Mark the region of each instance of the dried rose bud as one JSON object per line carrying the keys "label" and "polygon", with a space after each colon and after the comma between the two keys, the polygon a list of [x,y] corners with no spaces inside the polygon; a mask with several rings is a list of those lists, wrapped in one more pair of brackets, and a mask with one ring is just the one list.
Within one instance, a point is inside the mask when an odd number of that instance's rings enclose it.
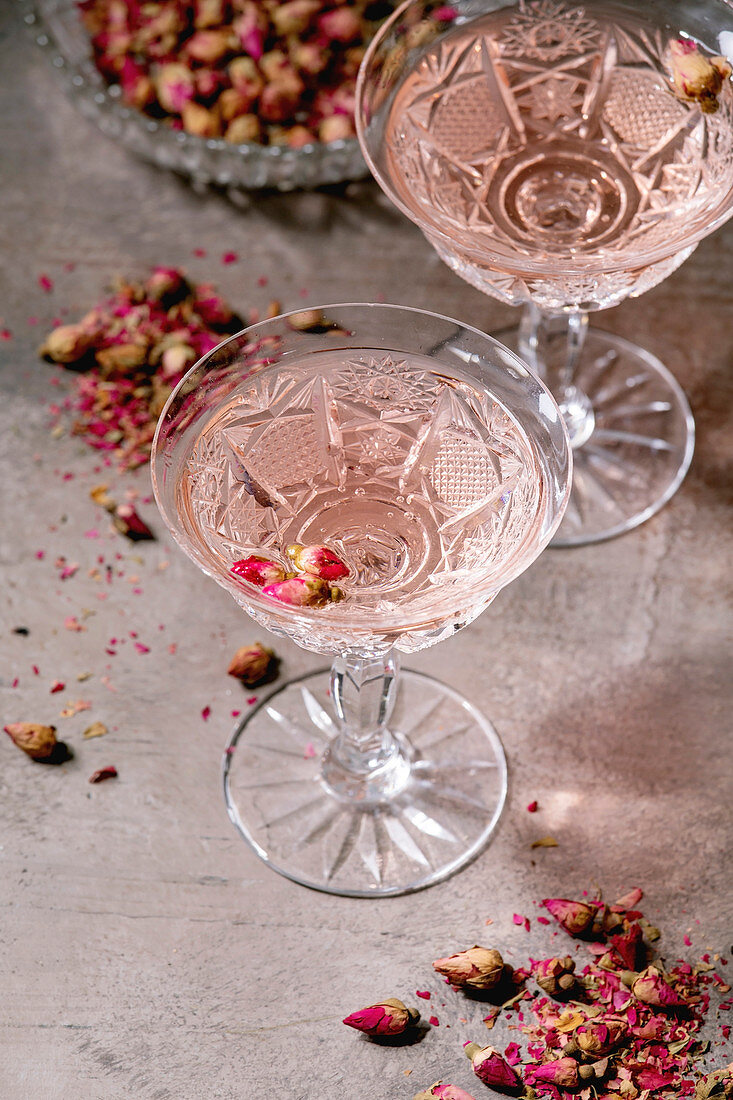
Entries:
{"label": "dried rose bud", "polygon": [[138,339],[95,350],[95,359],[105,375],[126,374],[145,364],[147,359],[149,345],[145,337]]}
{"label": "dried rose bud", "polygon": [[251,110],[256,98],[243,89],[232,87],[222,91],[217,100],[217,107],[221,117],[224,121],[229,122],[235,118],[246,114]]}
{"label": "dried rose bud", "polygon": [[638,1000],[645,1004],[662,1007],[675,1007],[687,1005],[686,1003],[666,980],[661,970],[654,965],[650,965],[635,978],[631,985],[631,991]]}
{"label": "dried rose bud", "polygon": [[575,962],[570,956],[556,957],[543,960],[538,963],[535,976],[538,984],[548,995],[559,999],[566,997],[573,991],[576,985],[576,979],[574,974]]}
{"label": "dried rose bud", "polygon": [[250,57],[237,57],[231,61],[227,67],[227,72],[233,88],[249,98],[251,103],[255,101],[264,87],[264,80],[254,60]]}
{"label": "dried rose bud", "polygon": [[575,1040],[582,1053],[600,1059],[617,1047],[627,1034],[627,1027],[623,1021],[612,1017],[603,1021],[591,1020],[575,1029]]}
{"label": "dried rose bud", "polygon": [[236,36],[229,30],[223,28],[197,30],[186,42],[185,49],[186,54],[194,60],[207,65],[212,65],[220,61],[228,54],[232,53],[238,44]]}
{"label": "dried rose bud", "polygon": [[474,1073],[483,1083],[497,1091],[510,1095],[517,1095],[523,1091],[521,1079],[513,1067],[491,1046],[481,1047],[475,1043],[469,1043],[464,1048],[466,1055],[471,1060]]}
{"label": "dried rose bud", "polygon": [[262,119],[268,122],[282,122],[290,117],[296,109],[302,90],[288,82],[278,80],[266,85],[260,96],[259,103],[259,113]]}
{"label": "dried rose bud", "polygon": [[459,1087],[451,1084],[438,1081],[432,1085],[429,1089],[421,1092],[413,1097],[413,1100],[429,1100],[436,1097],[442,1100],[475,1100],[475,1098]]}
{"label": "dried rose bud", "polygon": [[303,546],[299,544],[293,544],[287,547],[287,553],[298,572],[305,572],[328,581],[338,581],[349,574],[349,569],[341,559],[331,550],[325,546]]}
{"label": "dried rose bud", "polygon": [[296,69],[311,76],[319,75],[328,66],[328,54],[322,47],[315,42],[303,42],[296,40],[291,47],[288,56]]}
{"label": "dried rose bud", "polygon": [[24,722],[7,724],[4,729],[15,744],[34,760],[40,761],[47,760],[53,755],[57,745],[57,740],[55,735],[56,727]]}
{"label": "dried rose bud", "polygon": [[193,98],[194,92],[194,77],[188,66],[179,62],[170,62],[161,66],[153,77],[156,93],[161,106],[167,111],[174,114],[180,114],[185,104]]}
{"label": "dried rose bud", "polygon": [[124,57],[120,77],[120,84],[124,101],[139,110],[146,110],[155,100],[155,89],[152,81],[145,71],[129,55]]}
{"label": "dried rose bud", "polygon": [[245,580],[260,587],[286,580],[286,571],[279,563],[256,555],[250,555],[249,557],[237,561],[230,567],[230,571],[241,577]]}
{"label": "dried rose bud", "polygon": [[95,784],[119,776],[115,766],[110,765],[99,769],[92,774],[89,779],[89,782]]}
{"label": "dried rose bud", "polygon": [[321,8],[321,0],[289,0],[289,2],[279,4],[271,13],[271,19],[275,30],[278,35],[291,35],[298,36],[306,29],[312,18]]}
{"label": "dried rose bud", "polygon": [[703,113],[715,113],[719,108],[718,97],[722,89],[724,80],[730,77],[733,70],[725,57],[705,57],[691,40],[677,39],[670,42],[670,61],[673,81],[677,94],[687,102],[698,103]]}
{"label": "dried rose bud", "polygon": [[288,128],[285,132],[285,144],[292,148],[300,148],[314,143],[318,140],[315,134],[305,126],[301,125],[297,125]]}
{"label": "dried rose bud", "polygon": [[197,353],[190,345],[178,344],[165,349],[161,357],[161,369],[163,377],[168,379],[187,370],[197,360]]}
{"label": "dried rose bud", "polygon": [[698,1082],[695,1089],[694,1100],[733,1100],[733,1062],[729,1066],[708,1075]]}
{"label": "dried rose bud", "polygon": [[182,272],[175,268],[157,266],[143,284],[146,297],[161,304],[163,308],[168,309],[191,293],[191,287]]}
{"label": "dried rose bud", "polygon": [[598,907],[584,902],[560,898],[544,899],[542,903],[566,932],[573,936],[581,936],[592,928]]}
{"label": "dried rose bud", "polygon": [[492,989],[500,980],[504,971],[504,961],[499,951],[475,945],[471,948],[448,957],[439,959],[433,962],[433,968],[448,979],[454,988],[463,988],[483,990]]}
{"label": "dried rose bud", "polygon": [[226,0],[196,0],[195,11],[194,24],[196,28],[202,28],[215,27],[221,24],[225,21],[228,5]]}
{"label": "dried rose bud", "polygon": [[40,355],[56,363],[67,364],[79,361],[90,349],[94,340],[94,335],[83,328],[81,324],[70,324],[57,327],[50,333],[39,349]]}
{"label": "dried rose bud", "polygon": [[572,1057],[564,1057],[539,1065],[529,1066],[526,1071],[525,1078],[528,1084],[534,1085],[547,1084],[563,1088],[573,1089],[578,1088],[583,1081],[578,1063]]}
{"label": "dried rose bud", "polygon": [[240,680],[249,686],[254,686],[269,678],[277,663],[277,659],[273,651],[258,642],[251,645],[239,648],[232,658],[228,668],[228,674]]}
{"label": "dried rose bud", "polygon": [[371,1005],[347,1016],[342,1022],[348,1026],[372,1036],[385,1036],[402,1034],[405,1030],[419,1021],[420,1015],[416,1009],[407,1008],[400,999],[393,998]]}
{"label": "dried rose bud", "polygon": [[112,515],[112,521],[114,526],[119,532],[132,541],[138,541],[155,540],[155,536],[151,530],[141,518],[132,504],[123,504],[117,506]]}
{"label": "dried rose bud", "polygon": [[345,7],[339,7],[323,13],[318,20],[319,30],[332,41],[343,43],[352,42],[361,35],[361,20],[353,9]]}
{"label": "dried rose bud", "polygon": [[262,132],[260,122],[256,115],[246,114],[234,118],[228,126],[224,134],[225,141],[235,144],[242,144],[261,141]]}
{"label": "dried rose bud", "polygon": [[331,591],[327,582],[319,578],[309,576],[305,578],[299,577],[288,578],[263,587],[263,594],[282,603],[295,607],[321,607],[332,601]]}
{"label": "dried rose bud", "polygon": [[287,321],[288,327],[300,332],[321,332],[328,324],[322,310],[318,309],[308,309],[293,313],[287,317]]}
{"label": "dried rose bud", "polygon": [[208,108],[192,100],[183,105],[181,115],[184,129],[190,133],[203,138],[213,138],[221,136],[222,129],[220,116],[215,108]]}
{"label": "dried rose bud", "polygon": [[345,140],[354,136],[355,132],[353,122],[349,116],[340,114],[331,116],[322,120],[319,124],[318,129],[318,136],[320,141],[327,143],[339,140]]}

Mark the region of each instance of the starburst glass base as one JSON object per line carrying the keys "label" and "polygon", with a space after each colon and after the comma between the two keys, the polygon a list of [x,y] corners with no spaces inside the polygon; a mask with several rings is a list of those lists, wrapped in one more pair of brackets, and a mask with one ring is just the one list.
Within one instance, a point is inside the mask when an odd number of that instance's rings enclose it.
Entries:
{"label": "starburst glass base", "polygon": [[378,774],[349,780],[335,765],[328,748],[338,730],[329,696],[330,671],[325,669],[288,682],[257,706],[235,730],[224,756],[224,790],[229,816],[247,842],[274,870],[303,885],[335,894],[362,897],[394,895],[414,891],[447,878],[482,851],[499,818],[507,790],[506,762],[500,740],[490,722],[456,691],[423,674],[408,671],[400,673],[399,692],[389,724],[395,747]]}
{"label": "starburst glass base", "polygon": [[[629,531],[657,513],[678,489],[689,467],[694,449],[694,420],[684,392],[665,366],[651,353],[614,334],[590,328],[573,381],[590,405],[586,419],[578,407],[564,412],[573,445],[574,469],[570,502],[552,545],[556,547],[582,545],[602,541]],[[516,351],[519,337],[517,328],[494,334]]]}

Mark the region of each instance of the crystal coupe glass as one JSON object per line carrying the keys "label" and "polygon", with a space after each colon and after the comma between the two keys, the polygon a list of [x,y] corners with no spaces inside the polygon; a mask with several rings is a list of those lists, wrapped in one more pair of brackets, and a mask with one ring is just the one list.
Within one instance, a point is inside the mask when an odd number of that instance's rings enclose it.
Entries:
{"label": "crystal coupe glass", "polygon": [[[370,896],[415,890],[446,877],[481,850],[498,818],[506,792],[506,767],[499,739],[489,721],[453,689],[417,672],[399,673],[398,651],[414,652],[451,636],[485,610],[503,586],[525,570],[553,536],[569,496],[571,453],[563,418],[546,388],[516,356],[490,337],[450,319],[422,311],[385,305],[342,305],[267,320],[226,341],[192,368],[172,394],[161,416],[153,448],[153,487],[164,519],[183,550],[265,628],[333,658],[333,667],[286,683],[253,709],[234,733],[224,759],[225,796],[232,820],[257,853],[278,871],[303,884],[342,895]],[[231,572],[233,563],[254,555],[291,570],[287,549],[294,544],[329,547],[349,569],[338,583],[341,600],[290,601]],[[474,674],[491,676],[491,655],[481,656]]]}
{"label": "crystal coupe glass", "polygon": [[581,4],[558,0],[415,0],[400,7],[378,32],[363,61],[357,91],[357,128],[370,169],[389,198],[419,226],[445,262],[469,283],[509,304],[525,306],[515,338],[499,332],[547,382],[565,416],[575,454],[573,494],[555,545],[584,544],[623,533],[653,515],[678,488],[691,461],[695,425],[679,384],[653,355],[618,336],[587,328],[587,312],[608,307],[655,286],[682,263],[700,240],[729,218],[733,205],[733,91],[726,53],[733,57],[733,5],[727,0],[586,0]]}

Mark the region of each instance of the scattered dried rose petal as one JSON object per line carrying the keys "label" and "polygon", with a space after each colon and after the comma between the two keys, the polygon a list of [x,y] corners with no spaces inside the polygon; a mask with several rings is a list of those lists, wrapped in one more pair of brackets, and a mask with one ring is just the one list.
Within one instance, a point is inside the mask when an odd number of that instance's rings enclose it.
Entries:
{"label": "scattered dried rose petal", "polygon": [[538,808],[538,803],[535,799],[528,804],[526,808],[528,813],[533,813],[537,812]]}
{"label": "scattered dried rose petal", "polygon": [[60,692],[64,690],[66,686],[64,682],[58,680],[54,680],[52,684],[50,689],[50,693],[56,693]]}
{"label": "scattered dried rose petal", "polygon": [[537,839],[531,843],[530,848],[533,849],[543,847],[541,848],[559,847],[558,842],[553,836],[546,836]]}
{"label": "scattered dried rose petal", "polygon": [[89,779],[89,783],[95,784],[109,779],[116,778],[118,774],[116,767],[111,765],[99,769],[92,774]]}
{"label": "scattered dried rose petal", "polygon": [[96,721],[84,730],[82,735],[84,739],[91,739],[106,735],[108,733],[108,729],[101,721]]}

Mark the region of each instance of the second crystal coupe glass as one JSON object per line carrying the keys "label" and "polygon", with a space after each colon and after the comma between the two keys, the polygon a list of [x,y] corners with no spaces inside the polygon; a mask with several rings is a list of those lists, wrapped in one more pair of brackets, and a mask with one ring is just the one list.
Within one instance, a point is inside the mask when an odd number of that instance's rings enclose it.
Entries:
{"label": "second crystal coupe glass", "polygon": [[545,378],[564,413],[575,453],[573,495],[555,544],[583,544],[626,532],[655,513],[677,489],[692,459],[694,423],[678,383],[652,354],[620,337],[587,327],[587,312],[610,307],[659,283],[688,257],[699,241],[723,223],[733,210],[733,93],[728,56],[733,56],[733,5],[727,0],[584,0],[414,0],[402,6],[381,29],[364,58],[357,90],[357,122],[364,152],[376,179],[395,204],[421,228],[444,261],[469,283],[507,303],[526,307],[514,344],[525,360]]}
{"label": "second crystal coupe glass", "polygon": [[[393,306],[344,305],[266,320],[224,343],[195,365],[174,391],[161,416],[153,448],[153,481],[159,508],[179,545],[262,625],[304,647],[334,657],[332,668],[286,683],[251,711],[236,731],[225,756],[225,788],[230,817],[257,853],[275,869],[303,884],[339,894],[371,896],[417,889],[446,877],[481,850],[499,817],[506,790],[506,768],[500,741],[488,720],[455,690],[420,673],[399,673],[398,651],[413,652],[443,640],[473,620],[542,550],[558,527],[569,493],[571,455],[565,423],[548,391],[517,357],[488,336],[442,316]],[[325,547],[339,564],[325,568],[317,552],[292,554],[297,547]],[[471,675],[491,676],[491,654],[481,654]]]}

